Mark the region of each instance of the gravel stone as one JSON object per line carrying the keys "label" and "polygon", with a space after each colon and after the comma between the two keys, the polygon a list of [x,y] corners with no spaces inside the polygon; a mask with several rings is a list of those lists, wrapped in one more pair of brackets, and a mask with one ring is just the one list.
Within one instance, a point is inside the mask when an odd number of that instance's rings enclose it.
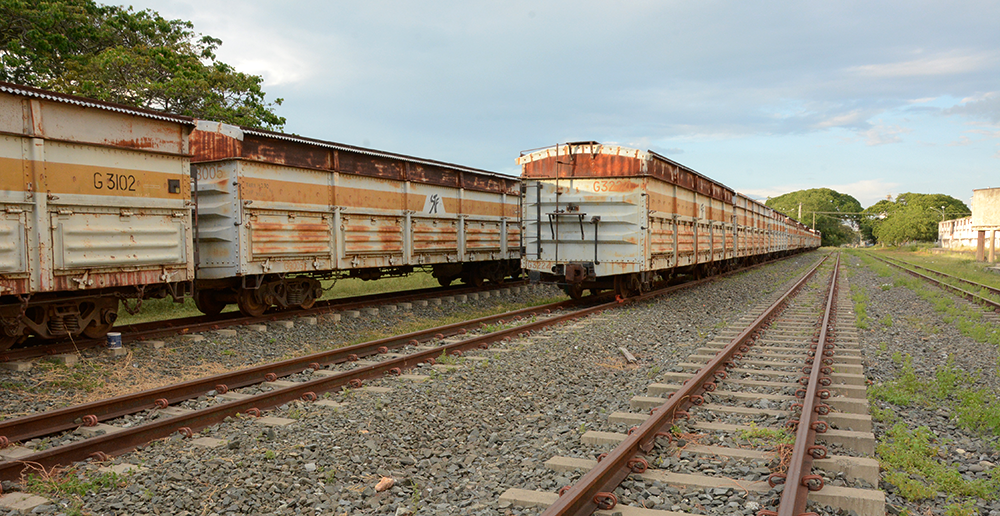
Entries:
{"label": "gravel stone", "polygon": [[[593,459],[609,447],[583,444],[579,438],[584,431],[624,432],[627,428],[607,422],[611,411],[629,411],[629,400],[687,358],[696,349],[800,275],[818,256],[812,253],[734,275],[691,290],[684,290],[521,338],[493,349],[468,352],[451,372],[420,368],[431,379],[419,383],[388,377],[365,385],[392,388],[388,393],[347,390],[320,396],[346,405],[334,409],[305,402],[292,402],[266,415],[293,419],[289,426],[263,427],[251,417],[236,417],[198,432],[200,436],[226,440],[227,446],[199,449],[178,437],[151,443],[143,449],[114,458],[113,462],[143,464],[144,470],[130,474],[124,487],[82,495],[83,512],[93,514],[397,514],[436,514],[529,515],[541,510],[497,503],[500,495],[510,488],[554,491],[579,479],[583,472],[554,472],[543,465],[554,455]],[[168,340],[169,360],[155,359],[164,351],[135,347],[129,363],[174,374],[206,372],[205,367],[236,368],[322,348],[320,343],[344,342],[371,331],[387,332],[410,319],[446,316],[465,309],[562,295],[552,287],[521,289],[522,293],[495,293],[488,299],[412,308],[334,323],[322,317],[316,326],[304,324],[257,333],[240,328],[232,339],[210,331],[200,344]],[[634,501],[662,510],[704,510],[720,514],[751,514],[765,496],[733,489],[690,489],[629,479],[623,485]],[[769,465],[755,461],[722,461],[684,455],[667,460],[660,467],[677,471],[705,470],[757,481]],[[5,390],[0,397],[8,416],[48,409],[63,402],[54,391],[41,396]],[[16,381],[28,386],[42,381],[36,371],[27,373],[0,372],[0,381]],[[972,440],[970,464],[999,459]],[[219,396],[209,394],[180,406],[198,407],[220,402]],[[396,479],[393,488],[376,494],[374,487],[384,475]],[[157,417],[155,410],[127,418],[134,425]],[[639,361],[626,364],[618,348],[626,347]],[[284,380],[309,379],[311,370]],[[265,387],[255,386],[239,392],[261,392]],[[52,501],[57,505],[74,503],[69,499]],[[730,446],[733,436],[720,436]],[[90,472],[96,464],[80,466]]]}

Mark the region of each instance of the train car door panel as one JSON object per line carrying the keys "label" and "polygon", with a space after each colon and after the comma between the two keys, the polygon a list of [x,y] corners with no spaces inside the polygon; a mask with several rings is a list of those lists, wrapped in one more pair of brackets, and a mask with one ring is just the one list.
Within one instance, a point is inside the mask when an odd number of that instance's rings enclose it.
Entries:
{"label": "train car door panel", "polygon": [[117,213],[76,213],[66,209],[52,214],[53,248],[54,265],[57,270],[66,271],[93,268],[185,263],[186,238],[187,230],[182,217],[175,217],[171,214],[137,214],[124,209]]}
{"label": "train car door panel", "polygon": [[251,260],[255,261],[266,258],[275,258],[298,259],[304,257],[320,258],[325,267],[308,267],[317,269],[329,267],[329,257],[333,246],[330,224],[331,216],[324,213],[293,211],[247,210],[245,214],[249,216],[249,235]]}
{"label": "train car door panel", "polygon": [[411,227],[412,253],[417,264],[434,263],[443,263],[457,260],[458,240],[458,228],[459,220],[454,217],[419,217],[411,214]]}
{"label": "train car door panel", "polygon": [[403,264],[403,217],[399,215],[382,215],[345,212],[341,214],[341,231],[343,235],[343,255],[352,268],[379,267],[399,265]]}
{"label": "train car door panel", "polygon": [[27,249],[26,244],[25,213],[18,208],[10,207],[11,212],[4,214],[0,214],[0,273],[7,275],[15,275],[27,273]]}
{"label": "train car door panel", "polygon": [[[499,254],[501,250],[502,234],[502,222],[498,220],[475,220],[465,219],[465,244],[466,254],[475,253],[478,255],[484,254],[499,259]],[[468,258],[471,260],[479,260],[484,259],[479,256]]]}

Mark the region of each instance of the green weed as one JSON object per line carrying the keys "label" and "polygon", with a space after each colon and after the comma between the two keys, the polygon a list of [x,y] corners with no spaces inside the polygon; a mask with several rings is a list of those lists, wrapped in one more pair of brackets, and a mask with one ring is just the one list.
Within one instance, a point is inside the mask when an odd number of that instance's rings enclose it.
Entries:
{"label": "green weed", "polygon": [[89,493],[95,494],[105,490],[123,487],[127,482],[127,475],[121,475],[113,472],[89,474],[77,471],[74,467],[64,471],[43,475],[30,474],[25,477],[25,488],[28,492],[51,497],[81,497]]}
{"label": "green weed", "polygon": [[866,309],[868,298],[863,289],[855,285],[851,285],[851,297],[854,307],[856,321],[855,322],[856,327],[863,329],[868,329],[868,317]]}
{"label": "green weed", "polygon": [[[1000,402],[991,391],[976,387],[976,377],[955,366],[953,360],[938,368],[933,379],[928,381],[922,381],[918,379],[912,364],[912,358],[907,354],[902,361],[902,369],[896,379],[868,387],[868,395],[871,400],[882,400],[901,407],[916,405],[927,407],[943,406],[952,409],[959,424],[964,428],[979,433],[1000,435]],[[892,360],[898,363],[895,352]]]}
{"label": "green weed", "polygon": [[877,452],[881,466],[889,472],[885,480],[896,486],[902,496],[914,501],[933,497],[939,491],[951,496],[974,497],[990,500],[1000,497],[1000,474],[994,474],[988,479],[980,479],[968,480],[956,469],[948,467],[938,459],[937,436],[928,428],[923,426],[911,431],[905,423],[896,423],[878,445]]}
{"label": "green weed", "polygon": [[793,444],[795,441],[795,435],[785,428],[776,429],[757,427],[755,423],[750,423],[750,430],[739,430],[738,432],[741,437],[757,447],[774,447],[781,444]]}

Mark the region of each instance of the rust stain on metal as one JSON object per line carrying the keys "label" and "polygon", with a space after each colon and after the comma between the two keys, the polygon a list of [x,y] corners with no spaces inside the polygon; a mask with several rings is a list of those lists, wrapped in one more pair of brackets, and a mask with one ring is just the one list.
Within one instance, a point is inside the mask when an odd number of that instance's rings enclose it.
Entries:
{"label": "rust stain on metal", "polygon": [[495,193],[517,194],[519,190],[519,179],[450,168],[446,166],[407,160],[416,158],[385,156],[363,150],[335,149],[330,146],[338,144],[319,142],[313,144],[302,141],[291,141],[276,134],[272,137],[266,135],[245,133],[242,141],[213,131],[194,130],[191,136],[191,151],[194,156],[193,162],[200,162],[233,158],[308,169],[324,170],[399,181],[413,181],[418,183]]}
{"label": "rust stain on metal", "polygon": [[191,132],[190,141],[190,145],[193,163],[199,162],[212,161],[242,156],[242,142],[238,139],[212,132],[197,130]]}
{"label": "rust stain on metal", "polygon": [[148,137],[138,137],[140,138],[125,139],[108,141],[107,143],[112,146],[136,149],[159,149],[166,143],[174,143],[178,138],[166,139],[155,139]]}

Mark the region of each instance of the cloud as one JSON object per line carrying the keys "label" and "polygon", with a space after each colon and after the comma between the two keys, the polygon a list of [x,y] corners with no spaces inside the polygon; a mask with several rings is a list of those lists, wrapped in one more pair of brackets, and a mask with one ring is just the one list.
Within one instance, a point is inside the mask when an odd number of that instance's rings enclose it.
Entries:
{"label": "cloud", "polygon": [[896,125],[885,125],[881,123],[872,127],[863,133],[864,139],[867,145],[872,146],[894,143],[898,143],[902,141],[900,135],[912,132],[912,129],[907,128]]}
{"label": "cloud", "polygon": [[893,193],[897,193],[901,183],[887,181],[880,178],[876,179],[862,180],[848,184],[830,185],[828,187],[839,192],[849,194],[858,200],[862,205],[866,207],[884,199],[888,195],[893,195]]}
{"label": "cloud", "polygon": [[[287,131],[327,140],[358,144],[503,172],[514,172],[517,151],[565,141],[594,140],[653,150],[715,176],[713,171],[740,170],[728,182],[754,186],[748,193],[763,198],[805,188],[878,176],[931,191],[939,185],[954,196],[974,187],[972,172],[940,177],[958,161],[975,171],[995,170],[992,142],[968,129],[1000,129],[999,51],[995,40],[1000,27],[1000,2],[952,4],[923,0],[912,8],[876,3],[742,3],[635,1],[611,9],[596,0],[484,3],[439,0],[417,3],[377,0],[361,2],[303,0],[286,4],[264,0],[134,0],[169,16],[192,20],[196,31],[224,39],[219,58],[242,71],[263,75],[268,96],[286,99],[277,112],[288,119]],[[884,197],[883,187],[857,190],[871,201]]]}
{"label": "cloud", "polygon": [[747,188],[739,189],[739,193],[763,203],[770,198],[777,197],[792,192],[810,188],[800,185],[792,184],[794,185],[780,185],[762,188]]}
{"label": "cloud", "polygon": [[998,60],[997,52],[981,52],[968,54],[956,51],[906,61],[856,66],[847,68],[846,72],[860,77],[875,78],[905,78],[946,75],[956,75],[984,71],[995,67]]}
{"label": "cloud", "polygon": [[978,119],[983,119],[995,124],[1000,124],[1000,93],[992,92],[985,95],[980,99],[976,100],[967,99],[965,103],[943,111],[946,114],[951,115],[953,114]]}
{"label": "cloud", "polygon": [[833,113],[827,118],[815,124],[814,127],[819,128],[846,127],[856,127],[860,125],[866,125],[871,113],[858,109],[854,109],[844,113]]}

